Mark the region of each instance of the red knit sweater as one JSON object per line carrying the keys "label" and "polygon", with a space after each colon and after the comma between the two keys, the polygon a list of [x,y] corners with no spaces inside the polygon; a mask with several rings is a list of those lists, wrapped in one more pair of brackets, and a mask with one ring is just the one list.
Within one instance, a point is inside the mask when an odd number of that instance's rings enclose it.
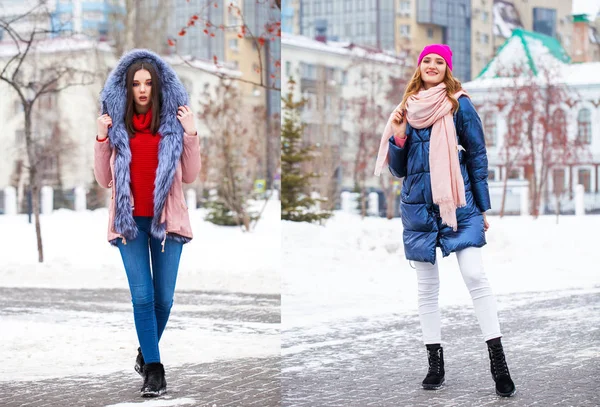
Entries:
{"label": "red knit sweater", "polygon": [[132,157],[130,167],[131,181],[131,185],[134,201],[134,205],[133,216],[143,216],[152,217],[154,214],[154,204],[153,200],[155,176],[158,165],[158,149],[160,138],[159,134],[153,135],[150,130],[150,126],[152,119],[152,110],[148,110],[146,114],[134,114],[133,119],[133,126],[136,131],[135,136],[130,139],[130,146]]}

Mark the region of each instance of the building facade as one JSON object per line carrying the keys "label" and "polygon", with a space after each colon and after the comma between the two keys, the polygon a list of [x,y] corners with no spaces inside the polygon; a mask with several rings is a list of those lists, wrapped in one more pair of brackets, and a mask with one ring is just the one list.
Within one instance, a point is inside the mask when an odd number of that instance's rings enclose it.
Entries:
{"label": "building facade", "polygon": [[[93,148],[97,126],[96,122],[100,109],[97,98],[105,81],[101,78],[114,67],[117,61],[113,50],[107,44],[84,40],[56,38],[46,40],[40,47],[41,51],[33,50],[29,61],[35,61],[35,69],[67,63],[71,68],[88,70],[93,66],[98,76],[93,82],[67,88],[61,92],[44,95],[37,103],[32,115],[32,132],[36,144],[43,148],[60,141],[60,148],[49,149],[39,167],[42,184],[67,190],[82,186],[86,188],[94,184],[93,169]],[[5,150],[7,159],[0,160],[0,191],[10,185],[17,187],[21,200],[24,186],[28,184],[28,176],[23,166],[28,163],[25,149],[23,108],[17,95],[6,83],[0,81],[0,120],[3,124],[0,140]],[[199,112],[205,86],[213,87],[218,84],[220,78],[207,72],[215,67],[207,62],[192,61],[190,66],[175,56],[165,56],[165,60],[174,68],[189,93],[191,109],[195,112]],[[201,120],[196,120],[200,139],[213,137]],[[8,44],[0,46],[0,67],[10,58],[7,48]],[[230,76],[241,76],[239,71],[226,71]],[[199,180],[192,186],[198,186]]]}
{"label": "building facade", "polygon": [[[301,119],[305,125],[304,142],[314,147],[317,158],[311,164],[311,170],[322,174],[314,181],[313,188],[322,195],[337,199],[341,190],[353,190],[356,184],[357,153],[361,147],[361,134],[366,137],[366,188],[372,190],[380,189],[380,178],[372,176],[379,139],[389,115],[401,98],[401,90],[395,93],[389,78],[404,76],[406,69],[397,58],[388,54],[350,45],[346,43],[330,41],[326,43],[309,38],[284,33],[281,40],[284,57],[282,69],[282,96],[287,95],[290,78],[294,80],[294,100],[305,99],[305,104],[301,113]],[[360,102],[370,100],[366,105]]]}
{"label": "building facade", "polygon": [[382,0],[360,1],[334,0],[325,1],[319,0],[300,0],[298,11],[299,34],[312,38],[320,37],[340,41],[346,41],[383,50],[394,50],[396,38],[395,31],[395,0]]}
{"label": "building facade", "polygon": [[[545,67],[551,67],[557,73],[550,79],[568,92],[573,100],[553,104],[551,116],[564,118],[570,145],[579,145],[580,153],[570,160],[561,164],[550,164],[547,182],[543,186],[540,212],[553,213],[557,207],[556,196],[559,196],[560,210],[567,213],[573,212],[575,205],[574,198],[576,185],[583,185],[586,212],[600,212],[600,78],[593,73],[600,71],[600,62],[572,63],[566,52],[555,38],[517,29],[478,79],[463,84],[476,105],[484,127],[489,161],[489,175],[493,212],[497,212],[500,204],[500,191],[504,180],[529,183],[531,174],[531,163],[510,162],[511,169],[507,172],[507,163],[503,151],[509,129],[509,115],[511,100],[507,100],[506,91],[514,86],[514,79],[506,74],[506,67],[519,66],[537,72],[540,78]],[[513,199],[509,204],[508,211],[519,211],[519,199]]]}

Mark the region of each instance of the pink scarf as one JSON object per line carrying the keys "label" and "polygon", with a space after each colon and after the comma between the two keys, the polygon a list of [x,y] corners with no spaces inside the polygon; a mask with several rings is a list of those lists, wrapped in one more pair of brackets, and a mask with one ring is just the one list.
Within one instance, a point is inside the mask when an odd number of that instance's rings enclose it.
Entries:
{"label": "pink scarf", "polygon": [[[430,141],[429,164],[433,202],[439,206],[442,223],[451,227],[455,232],[457,228],[456,208],[466,206],[465,190],[458,157],[458,149],[456,131],[453,121],[452,106],[446,95],[446,84],[442,83],[427,90],[422,89],[419,93],[410,97],[407,102],[406,109],[406,119],[413,128],[420,129],[432,126]],[[393,131],[391,126],[393,114],[391,115],[382,136],[374,175],[380,176],[383,167],[387,164],[388,146],[388,141]],[[463,89],[453,95],[457,99],[462,95],[467,95]]]}

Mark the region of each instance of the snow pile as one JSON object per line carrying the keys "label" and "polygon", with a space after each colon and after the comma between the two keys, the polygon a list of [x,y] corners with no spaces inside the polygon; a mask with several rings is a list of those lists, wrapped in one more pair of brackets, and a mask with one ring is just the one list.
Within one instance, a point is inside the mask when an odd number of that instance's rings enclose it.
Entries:
{"label": "snow pile", "polygon": [[[41,225],[44,245],[45,263],[37,263],[37,250],[34,224],[27,224],[27,215],[9,216],[0,216],[0,245],[3,249],[0,258],[0,280],[3,287],[100,288],[127,288],[127,281],[118,249],[108,244],[106,238],[108,214],[106,209],[78,213],[68,210],[60,210],[48,216],[41,216]],[[178,290],[209,290],[256,293],[280,293],[279,268],[280,236],[280,201],[270,201],[255,230],[246,234],[236,227],[221,227],[204,221],[205,210],[189,211],[195,239],[184,246],[181,261],[177,286]]]}
{"label": "snow pile", "polygon": [[[282,322],[284,330],[315,325],[333,329],[339,319],[387,315],[400,312],[417,313],[416,274],[404,257],[402,241],[402,224],[400,219],[367,218],[363,221],[357,216],[339,212],[323,227],[314,225],[283,222]],[[548,296],[557,290],[579,289],[600,291],[600,274],[597,269],[600,259],[594,232],[600,228],[600,216],[562,217],[556,226],[554,217],[548,216],[536,220],[518,217],[499,218],[490,216],[491,229],[487,234],[488,244],[483,249],[485,269],[495,293],[500,295],[521,292],[535,292],[546,291]],[[456,305],[471,306],[471,299],[463,282],[454,254],[442,260],[438,249],[441,285],[440,302],[441,306]]]}

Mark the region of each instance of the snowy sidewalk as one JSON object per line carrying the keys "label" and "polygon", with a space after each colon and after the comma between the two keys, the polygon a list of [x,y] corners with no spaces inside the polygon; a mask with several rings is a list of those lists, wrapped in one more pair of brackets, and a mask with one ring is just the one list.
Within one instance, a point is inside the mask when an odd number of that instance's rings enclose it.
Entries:
{"label": "snowy sidewalk", "polygon": [[293,407],[310,406],[380,407],[485,406],[599,406],[600,402],[596,379],[600,362],[600,286],[590,290],[498,295],[501,324],[508,364],[519,392],[513,399],[501,399],[495,395],[487,353],[472,307],[456,306],[442,308],[442,323],[446,368],[446,387],[438,391],[422,391],[420,384],[427,371],[426,353],[421,342],[418,315],[411,313],[368,317],[360,316],[331,323],[328,329],[303,327],[285,328],[282,337],[282,388],[283,406]]}
{"label": "snowy sidewalk", "polygon": [[[34,406],[89,407],[114,405],[124,406],[145,401],[138,395],[142,380],[133,369],[137,345],[128,291],[120,289],[79,289],[15,288],[0,287],[0,318],[2,326],[2,358],[0,406]],[[161,342],[161,356],[167,372],[168,396],[144,404],[154,406],[278,406],[280,401],[280,363],[279,348],[280,299],[278,295],[191,291],[177,291],[170,321]]]}

